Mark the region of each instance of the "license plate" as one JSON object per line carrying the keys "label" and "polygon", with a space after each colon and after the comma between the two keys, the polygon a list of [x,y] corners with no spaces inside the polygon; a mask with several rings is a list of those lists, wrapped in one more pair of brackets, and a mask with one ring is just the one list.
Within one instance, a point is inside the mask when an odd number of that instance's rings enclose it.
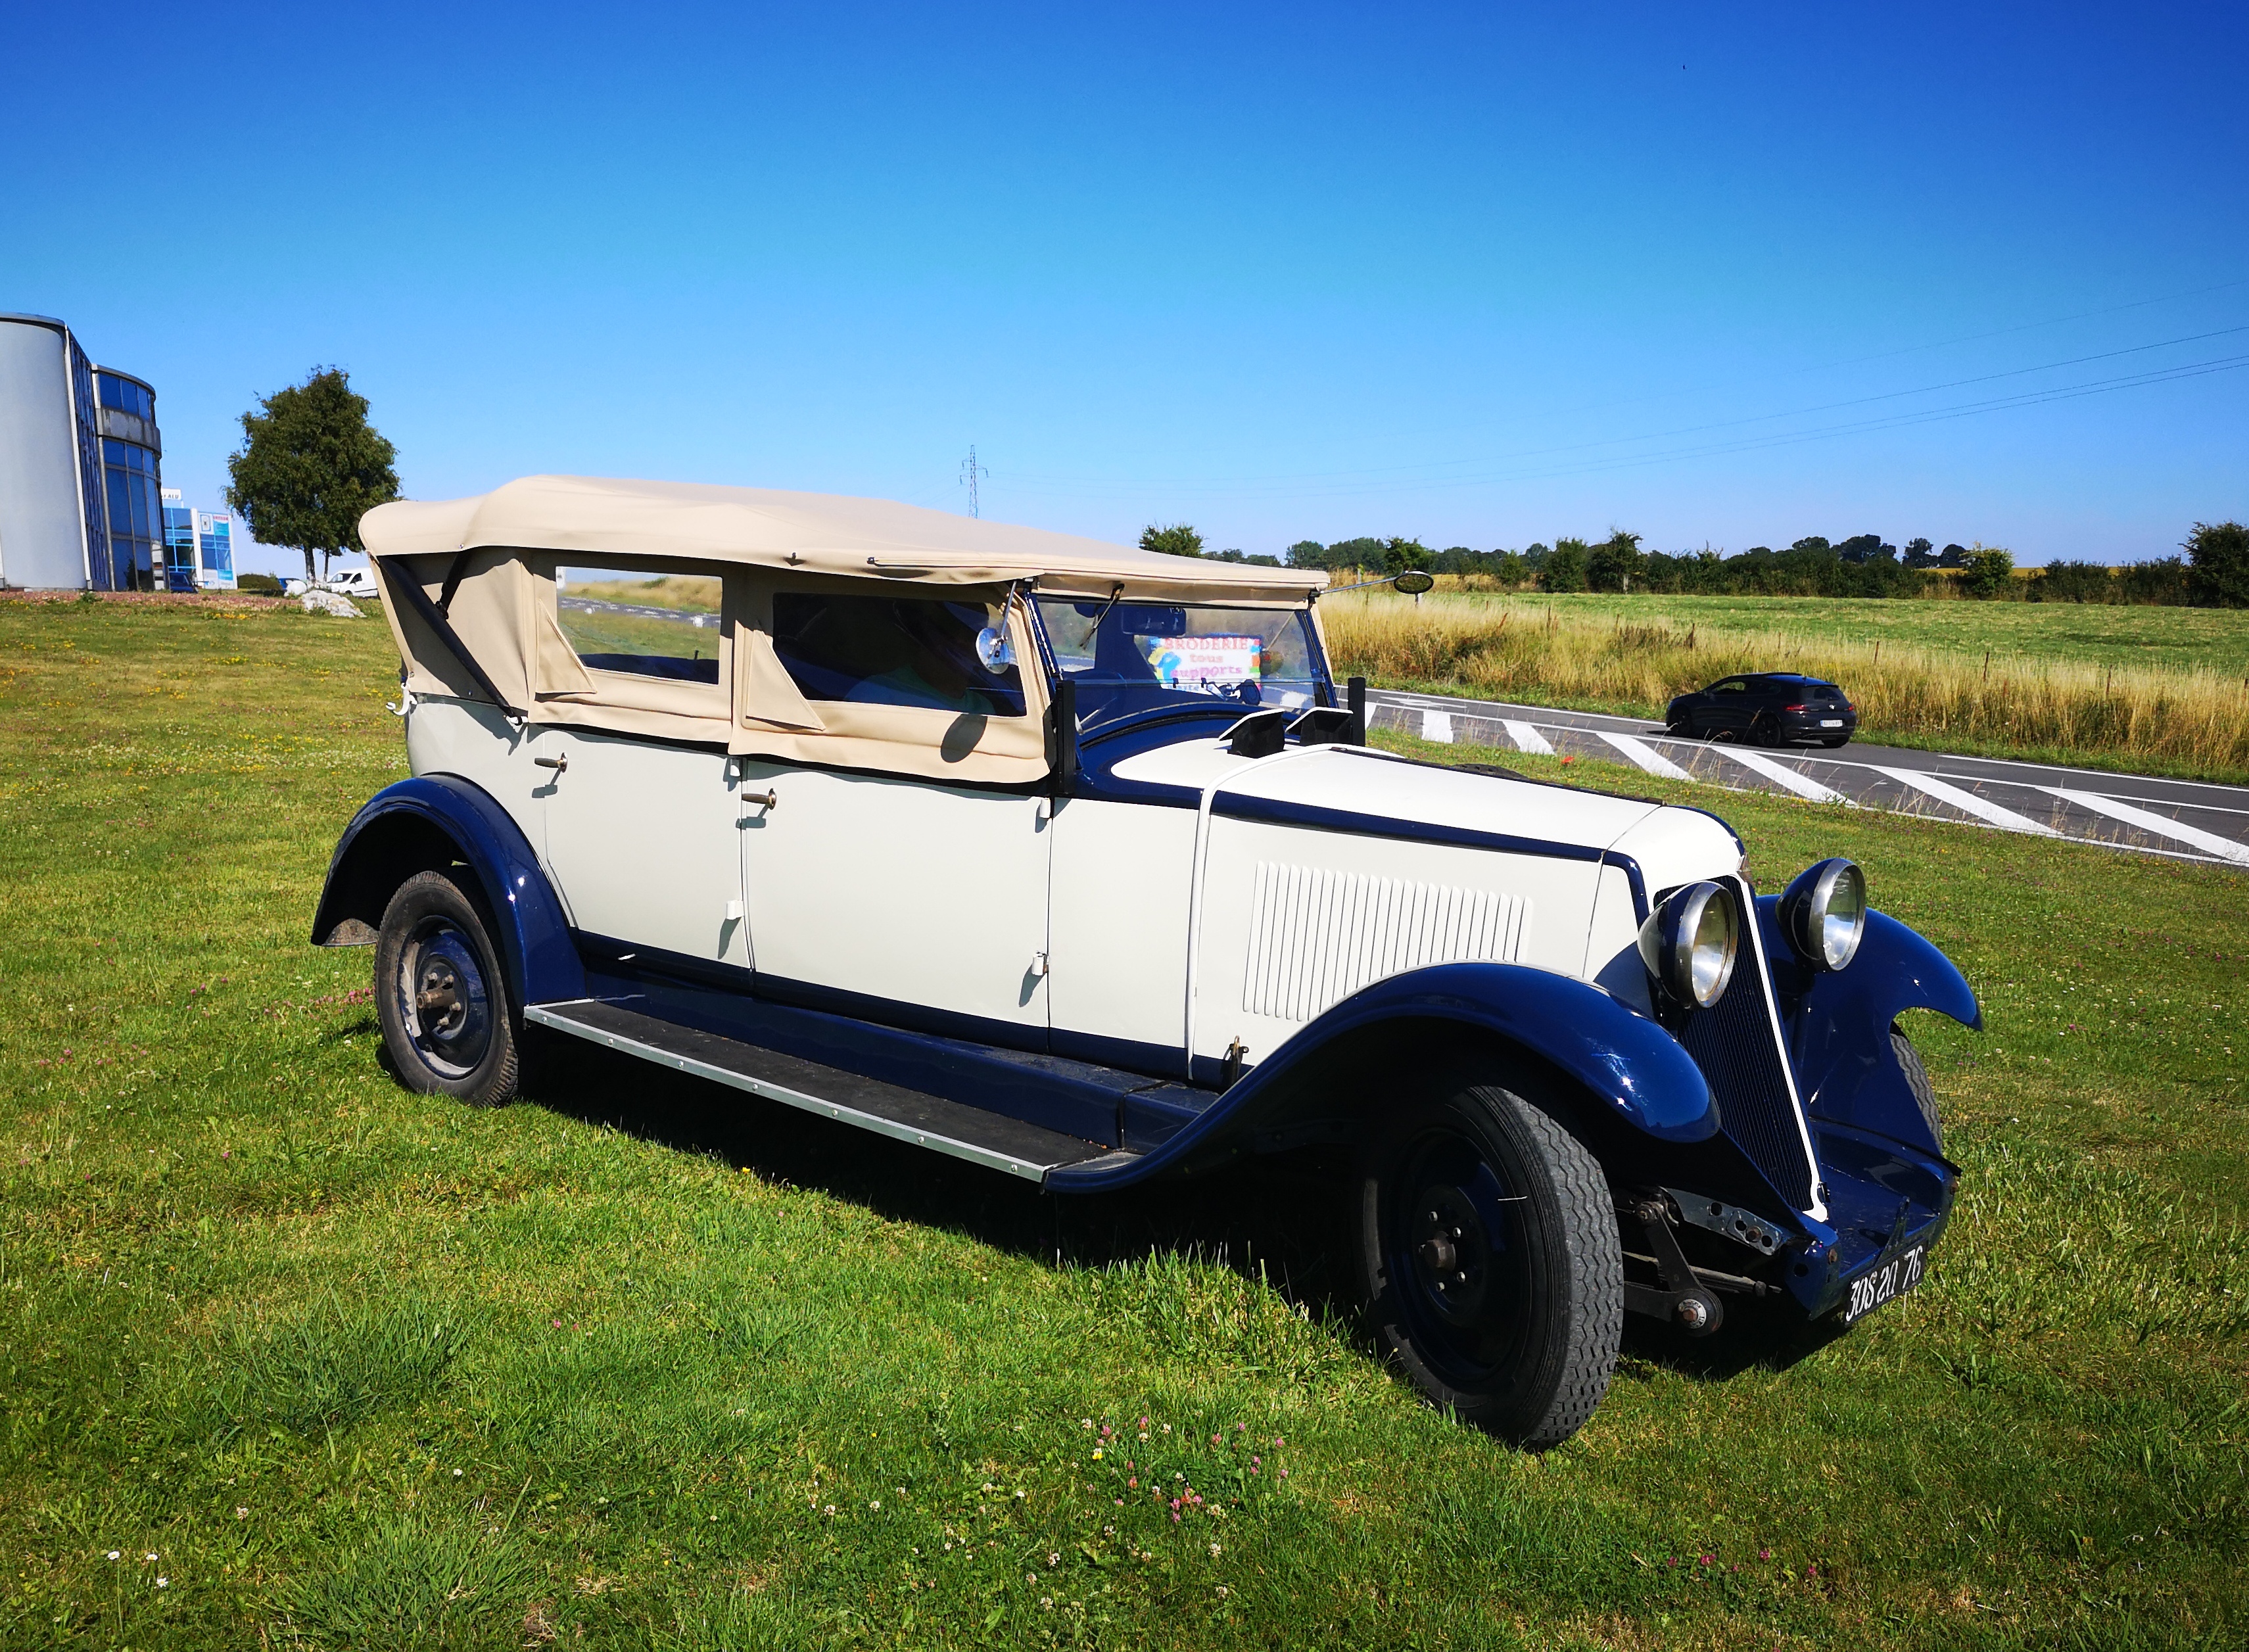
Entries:
{"label": "license plate", "polygon": [[1923,1243],[1900,1253],[1882,1265],[1851,1283],[1843,1319],[1847,1325],[1869,1311],[1913,1290],[1920,1283],[1924,1270],[1926,1247]]}
{"label": "license plate", "polygon": [[1843,726],[1842,719],[1822,719],[1820,724],[1822,727],[1833,728]]}

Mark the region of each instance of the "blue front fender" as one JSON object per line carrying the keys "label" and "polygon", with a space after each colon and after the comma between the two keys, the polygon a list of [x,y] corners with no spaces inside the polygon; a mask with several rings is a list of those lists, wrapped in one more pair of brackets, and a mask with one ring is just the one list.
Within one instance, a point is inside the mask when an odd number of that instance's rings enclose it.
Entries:
{"label": "blue front fender", "polygon": [[1315,1064],[1352,1035],[1381,1022],[1441,1022],[1491,1034],[1540,1057],[1581,1086],[1614,1120],[1650,1139],[1675,1143],[1700,1142],[1717,1133],[1719,1119],[1704,1076],[1674,1037],[1656,1022],[1583,981],[1523,965],[1453,962],[1389,977],[1337,1005],[1300,1030],[1200,1115],[1159,1146],[1124,1165],[1104,1160],[1050,1172],[1047,1185],[1058,1190],[1085,1191],[1122,1186],[1161,1173],[1235,1134],[1276,1122]]}
{"label": "blue front fender", "polygon": [[1929,1008],[1979,1031],[1984,1022],[1975,995],[1957,967],[1930,941],[1888,914],[1869,911],[1859,952],[1845,969],[1814,973],[1799,963],[1778,930],[1776,897],[1757,902],[1766,954],[1773,960],[1776,992],[1799,1089],[1814,1127],[1823,1120],[1862,1130],[1940,1155],[1941,1145],[1931,1134],[1892,1049],[1889,1029],[1898,1015],[1912,1008]]}
{"label": "blue front fender", "polygon": [[335,849],[314,921],[313,940],[320,946],[371,941],[390,897],[407,878],[422,870],[442,870],[457,857],[470,865],[495,921],[494,943],[501,951],[516,1006],[585,996],[584,972],[561,908],[530,844],[506,810],[484,790],[458,776],[430,774],[396,782],[369,799],[350,823]]}

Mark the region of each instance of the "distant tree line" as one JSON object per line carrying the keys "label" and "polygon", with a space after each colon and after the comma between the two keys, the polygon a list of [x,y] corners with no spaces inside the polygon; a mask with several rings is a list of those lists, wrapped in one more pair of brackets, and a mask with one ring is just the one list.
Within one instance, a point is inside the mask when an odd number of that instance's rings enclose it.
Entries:
{"label": "distant tree line", "polygon": [[[1361,537],[1326,544],[1305,540],[1288,547],[1288,566],[1382,575],[1418,568],[1501,589],[1578,592],[1899,597],[1950,591],[1985,599],[2249,607],[2249,527],[2230,523],[2197,524],[2182,547],[2189,554],[2114,568],[2090,562],[2059,562],[2017,580],[2012,554],[2004,549],[1911,540],[1902,551],[1870,533],[1833,542],[1817,535],[1798,540],[1784,550],[1758,546],[1730,556],[1709,548],[1674,554],[1643,549],[1641,535],[1617,529],[1600,542],[1566,537],[1516,550],[1454,547],[1434,551],[1413,539]],[[1151,528],[1141,542],[1152,549],[1150,535],[1186,531]]]}

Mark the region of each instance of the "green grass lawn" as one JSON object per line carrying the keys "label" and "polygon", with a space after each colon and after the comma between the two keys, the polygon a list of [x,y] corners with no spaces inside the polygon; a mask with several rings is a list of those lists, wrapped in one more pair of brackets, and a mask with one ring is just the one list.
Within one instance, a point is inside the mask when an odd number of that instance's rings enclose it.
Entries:
{"label": "green grass lawn", "polygon": [[2048,657],[2105,665],[2209,669],[2237,677],[2249,676],[2249,610],[2012,602],[1577,594],[1499,597],[1438,595],[1423,602],[1512,602],[1539,608],[1554,603],[1564,614],[1753,632],[1773,630],[1866,643],[1875,641],[1979,657],[1989,648],[1997,657]]}
{"label": "green grass lawn", "polygon": [[[304,939],[330,846],[360,800],[403,772],[389,641],[378,621],[0,602],[0,1055],[7,1136],[0,1205],[0,1647],[933,1647],[2233,1648],[2243,1643],[2249,1249],[2242,1032],[2249,994],[2249,881],[2238,873],[1878,815],[1634,781],[1728,814],[1767,887],[1825,852],[1860,858],[1879,902],[1944,944],[1984,995],[1989,1033],[1919,1024],[1965,1179],[1963,1206],[1923,1289],[1833,1340],[1750,1323],[1702,1345],[1635,1325],[1609,1401],[1578,1439],[1542,1458],[1517,1454],[1421,1407],[1332,1310],[1320,1255],[1335,1212],[1315,1181],[1250,1177],[1069,1206],[1004,1179],[582,1050],[544,1050],[527,1103],[487,1113],[398,1091],[379,1068],[364,951],[317,952]],[[1414,744],[1418,754],[1577,776],[1559,762]]]}

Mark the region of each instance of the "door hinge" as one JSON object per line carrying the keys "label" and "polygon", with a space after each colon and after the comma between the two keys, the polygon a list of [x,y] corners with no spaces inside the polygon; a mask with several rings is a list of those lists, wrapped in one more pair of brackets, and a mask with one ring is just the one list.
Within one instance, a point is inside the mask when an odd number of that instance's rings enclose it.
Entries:
{"label": "door hinge", "polygon": [[1049,972],[1049,958],[1045,952],[1034,953],[1031,967],[1031,974],[1037,977],[1045,977]]}

